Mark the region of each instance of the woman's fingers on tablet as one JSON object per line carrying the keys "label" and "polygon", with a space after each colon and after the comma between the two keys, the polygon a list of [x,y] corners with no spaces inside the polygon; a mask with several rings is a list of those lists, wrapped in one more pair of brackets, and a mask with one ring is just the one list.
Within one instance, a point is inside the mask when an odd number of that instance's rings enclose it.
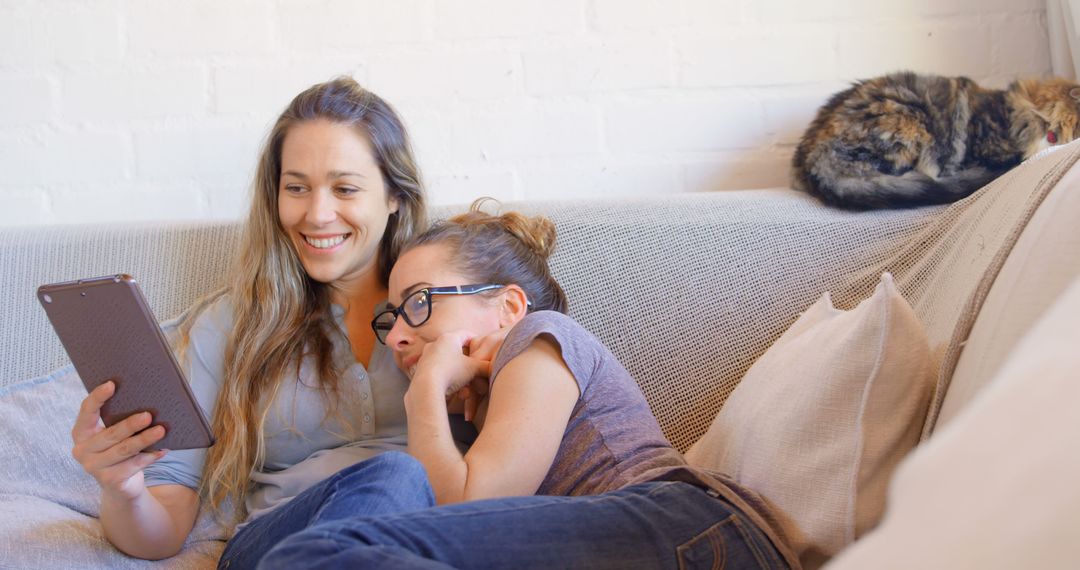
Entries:
{"label": "woman's fingers on tablet", "polygon": [[153,452],[143,452],[102,470],[98,476],[98,481],[101,486],[135,494],[139,490],[132,488],[124,491],[132,477],[165,455],[165,451],[155,451]]}
{"label": "woman's fingers on tablet", "polygon": [[82,446],[90,453],[100,453],[110,449],[149,426],[152,420],[151,415],[147,412],[141,412],[132,415],[95,434],[88,439],[82,442]]}
{"label": "woman's fingers on tablet", "polygon": [[98,471],[104,473],[142,454],[144,449],[163,438],[165,434],[165,428],[161,426],[154,426],[134,436],[128,437],[93,454],[84,464],[84,468],[91,473]]}
{"label": "woman's fingers on tablet", "polygon": [[149,428],[134,436],[126,439],[119,444],[113,447],[113,451],[116,455],[115,459],[118,463],[132,457],[138,456],[144,449],[163,438],[165,434],[165,428],[159,425]]}
{"label": "woman's fingers on tablet", "polygon": [[129,461],[135,466],[135,471],[141,470],[157,461],[166,455],[167,450],[159,450],[155,451],[149,451],[140,453]]}
{"label": "woman's fingers on tablet", "polygon": [[114,394],[115,384],[111,381],[107,381],[94,389],[82,402],[72,430],[72,438],[77,443],[91,437],[99,431],[100,423],[100,410],[104,403]]}
{"label": "woman's fingers on tablet", "polygon": [[148,412],[139,412],[130,416],[108,428],[103,433],[107,447],[112,447],[128,439],[133,435],[147,428],[152,423],[152,415]]}
{"label": "woman's fingers on tablet", "polygon": [[[106,429],[99,427],[97,423],[101,404],[111,395],[111,390],[105,389],[100,393],[91,393],[84,402],[72,435],[76,441],[72,454],[89,474],[95,477],[103,488],[122,489],[133,475],[164,455],[164,451],[148,452],[142,451],[162,439],[167,431],[162,425],[150,427],[152,416],[147,412],[136,413]],[[87,416],[91,416],[95,423],[86,422]]]}

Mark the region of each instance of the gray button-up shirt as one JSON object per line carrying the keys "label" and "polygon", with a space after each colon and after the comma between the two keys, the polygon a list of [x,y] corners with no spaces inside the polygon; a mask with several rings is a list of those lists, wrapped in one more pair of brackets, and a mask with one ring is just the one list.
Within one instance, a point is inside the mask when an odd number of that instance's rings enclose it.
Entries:
{"label": "gray button-up shirt", "polygon": [[[264,467],[251,473],[253,486],[246,499],[250,520],[289,500],[313,484],[348,466],[387,450],[405,451],[407,427],[403,399],[409,381],[393,362],[391,350],[381,344],[375,344],[368,369],[356,361],[344,331],[344,308],[334,305],[332,313],[341,330],[331,332],[334,364],[344,372],[338,419],[327,415],[327,407],[320,391],[314,359],[306,358],[301,364],[299,374],[286,378],[274,394],[265,426],[266,458]],[[196,398],[210,419],[224,376],[224,350],[233,326],[232,306],[223,296],[196,317],[185,359],[180,360]],[[145,470],[146,485],[179,484],[197,489],[201,478],[206,450],[174,450]],[[175,337],[179,319],[162,323],[167,336]]]}

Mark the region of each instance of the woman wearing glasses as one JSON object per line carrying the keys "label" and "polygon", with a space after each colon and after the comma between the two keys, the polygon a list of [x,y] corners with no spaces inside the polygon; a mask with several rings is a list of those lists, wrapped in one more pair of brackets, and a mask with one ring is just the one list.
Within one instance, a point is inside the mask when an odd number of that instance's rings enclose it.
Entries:
{"label": "woman wearing glasses", "polygon": [[[177,344],[193,392],[210,416],[217,443],[209,449],[162,452],[141,451],[165,435],[148,414],[136,415],[107,429],[99,424],[100,408],[114,392],[110,383],[94,391],[85,399],[72,432],[75,456],[101,487],[101,518],[107,538],[128,555],[149,559],[167,558],[179,551],[192,529],[200,507],[221,510],[230,504],[242,524],[227,546],[220,565],[252,568],[273,543],[333,511],[319,511],[319,497],[304,501],[302,492],[346,467],[361,463],[371,469],[353,476],[356,485],[345,490],[361,494],[366,480],[401,481],[400,472],[414,467],[396,461],[364,462],[388,450],[406,449],[405,411],[402,401],[408,382],[368,324],[373,314],[386,303],[386,279],[403,243],[426,227],[424,194],[403,123],[387,103],[346,77],[313,86],[296,97],[277,120],[263,148],[256,172],[252,204],[232,273],[224,288],[164,327]],[[426,496],[409,492],[411,487],[366,499],[373,512],[415,508]]]}
{"label": "woman wearing glasses", "polygon": [[[391,272],[388,298],[396,306],[379,314],[371,325],[412,380],[404,400],[408,417],[409,451],[430,477],[416,476],[413,483],[430,494],[431,508],[381,517],[357,516],[316,525],[285,540],[264,558],[259,568],[782,568],[798,566],[757,495],[726,480],[690,467],[667,442],[634,380],[597,339],[566,315],[566,297],[546,265],[556,239],[552,222],[511,213],[498,216],[484,214],[475,203],[471,212],[439,224],[408,245]],[[489,394],[474,418],[480,434],[464,455],[455,445],[447,423],[446,396],[479,379],[486,379]],[[489,334],[498,337],[510,329],[492,361],[483,347]]]}

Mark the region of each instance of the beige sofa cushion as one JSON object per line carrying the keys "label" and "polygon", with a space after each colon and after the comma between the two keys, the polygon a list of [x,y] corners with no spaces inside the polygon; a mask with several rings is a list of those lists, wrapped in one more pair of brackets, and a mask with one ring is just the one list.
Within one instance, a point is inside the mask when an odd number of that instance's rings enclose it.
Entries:
{"label": "beige sofa cushion", "polygon": [[884,509],[886,485],[895,466],[917,443],[934,383],[925,331],[909,305],[898,292],[890,274],[884,274],[873,295],[848,312],[834,308],[828,293],[808,309],[750,369],[702,438],[685,454],[691,464],[725,473],[766,497],[797,525],[794,547],[807,567],[816,567],[876,524]]}
{"label": "beige sofa cushion", "polygon": [[1001,370],[975,400],[902,463],[889,489],[887,514],[881,525],[828,565],[829,570],[898,569],[997,569],[1036,568],[1041,570],[1077,568],[1080,561],[1080,415],[1076,412],[1080,396],[1080,279],[1076,280],[1022,340]]}
{"label": "beige sofa cushion", "polygon": [[1012,249],[990,289],[960,356],[941,409],[938,427],[947,424],[1001,368],[1006,358],[1024,334],[1080,273],[1080,168],[1070,169],[1031,218]]}

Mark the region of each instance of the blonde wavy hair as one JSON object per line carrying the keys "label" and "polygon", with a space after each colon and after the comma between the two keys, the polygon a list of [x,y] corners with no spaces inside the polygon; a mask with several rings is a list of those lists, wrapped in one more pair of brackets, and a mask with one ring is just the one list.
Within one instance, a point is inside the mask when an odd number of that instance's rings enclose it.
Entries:
{"label": "blonde wavy hair", "polygon": [[181,324],[182,349],[186,347],[195,315],[222,296],[227,296],[234,313],[233,328],[226,347],[224,379],[211,422],[217,441],[206,454],[200,493],[216,512],[228,501],[234,502],[237,521],[247,515],[243,498],[249,487],[251,470],[261,468],[266,456],[264,428],[273,398],[285,377],[297,374],[304,356],[313,357],[329,416],[340,416],[341,372],[333,365],[330,333],[337,325],[332,315],[328,287],[307,276],[293,244],[282,228],[277,207],[284,139],[294,125],[321,118],[353,127],[369,140],[387,187],[388,199],[397,199],[399,210],[391,215],[378,250],[378,268],[383,284],[403,246],[426,227],[426,197],[404,124],[389,104],[348,77],[341,77],[313,86],[296,96],[277,120],[263,145],[253,185],[253,194],[238,256],[225,287],[198,302]]}

